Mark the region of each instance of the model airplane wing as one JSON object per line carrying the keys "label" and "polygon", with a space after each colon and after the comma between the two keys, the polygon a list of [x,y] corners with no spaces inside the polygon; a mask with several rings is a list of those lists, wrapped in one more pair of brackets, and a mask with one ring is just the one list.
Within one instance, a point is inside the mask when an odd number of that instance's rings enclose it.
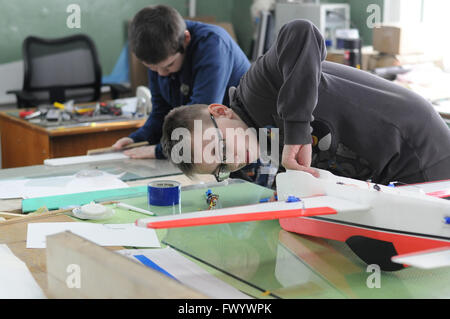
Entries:
{"label": "model airplane wing", "polygon": [[398,186],[402,189],[412,191],[419,191],[427,195],[440,198],[446,198],[450,197],[450,180],[442,180],[444,181],[429,182],[416,184],[412,184],[404,186]]}
{"label": "model airplane wing", "polygon": [[392,261],[396,263],[409,265],[415,267],[425,269],[431,269],[450,266],[450,246],[448,247],[440,248],[421,251],[408,254],[398,255],[391,258]]}
{"label": "model airplane wing", "polygon": [[307,198],[293,202],[280,201],[243,206],[219,209],[165,216],[140,219],[136,221],[136,226],[151,228],[170,228],[196,226],[227,223],[246,222],[251,221],[276,219],[296,217],[305,217],[334,214],[345,211],[366,211],[368,207],[350,201],[328,196],[316,196],[318,197]]}

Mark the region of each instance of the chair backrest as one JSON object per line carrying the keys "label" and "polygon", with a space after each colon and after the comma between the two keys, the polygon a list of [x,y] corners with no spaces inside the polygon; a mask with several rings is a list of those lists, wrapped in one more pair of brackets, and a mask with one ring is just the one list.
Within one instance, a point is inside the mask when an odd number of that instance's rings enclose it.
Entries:
{"label": "chair backrest", "polygon": [[94,42],[87,35],[81,34],[55,39],[47,39],[30,36],[25,39],[23,45],[24,67],[24,79],[23,90],[32,93],[38,102],[42,103],[63,102],[73,99],[77,102],[97,101],[100,97],[101,81],[101,70]]}

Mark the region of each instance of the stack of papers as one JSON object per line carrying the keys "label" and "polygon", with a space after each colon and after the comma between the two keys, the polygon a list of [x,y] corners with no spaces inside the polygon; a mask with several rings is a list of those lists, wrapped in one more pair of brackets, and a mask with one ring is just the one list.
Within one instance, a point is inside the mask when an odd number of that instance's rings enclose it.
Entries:
{"label": "stack of papers", "polygon": [[28,224],[27,239],[27,248],[46,248],[46,237],[50,235],[62,232],[69,231],[75,234],[93,242],[101,246],[120,246],[143,247],[160,247],[160,243],[154,230],[138,227],[133,224],[97,224],[82,222],[58,222],[54,223],[32,223]]}
{"label": "stack of papers", "polygon": [[59,158],[48,159],[44,160],[44,164],[48,166],[61,166],[77,164],[97,162],[116,160],[128,159],[129,157],[121,152],[112,152],[114,153],[99,154],[91,155],[75,156]]}
{"label": "stack of papers", "polygon": [[0,180],[0,199],[19,198],[34,198],[38,197],[60,195],[101,190],[123,188],[129,187],[126,183],[120,180],[118,176],[98,171],[100,172],[91,176],[83,176],[83,174],[79,174],[70,176],[62,176],[46,178],[11,180]]}

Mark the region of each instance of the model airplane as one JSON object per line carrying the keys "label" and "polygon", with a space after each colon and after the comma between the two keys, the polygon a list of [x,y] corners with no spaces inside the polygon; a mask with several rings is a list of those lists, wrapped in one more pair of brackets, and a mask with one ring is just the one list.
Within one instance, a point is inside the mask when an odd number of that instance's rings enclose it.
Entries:
{"label": "model airplane", "polygon": [[397,187],[384,186],[343,177],[336,176],[327,171],[319,170],[321,177],[315,178],[311,174],[299,171],[290,171],[277,175],[277,189],[278,201],[253,205],[235,207],[184,214],[142,219],[135,221],[138,226],[153,228],[169,228],[272,219],[279,219],[280,225],[285,230],[301,234],[346,242],[355,254],[368,264],[378,264],[382,270],[389,271],[402,269],[405,264],[427,267],[431,265],[444,266],[450,265],[450,201],[442,199],[450,195],[450,180]]}

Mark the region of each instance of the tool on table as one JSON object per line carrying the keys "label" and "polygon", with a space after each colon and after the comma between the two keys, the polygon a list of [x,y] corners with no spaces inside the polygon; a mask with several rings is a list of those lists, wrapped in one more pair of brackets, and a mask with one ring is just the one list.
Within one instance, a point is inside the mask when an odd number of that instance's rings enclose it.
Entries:
{"label": "tool on table", "polygon": [[83,114],[91,112],[91,113],[95,111],[95,107],[90,106],[86,107],[78,106],[76,107],[75,108],[75,112],[78,114]]}
{"label": "tool on table", "polygon": [[65,109],[65,105],[61,103],[57,102],[55,102],[54,101],[53,106],[58,109],[63,110]]}
{"label": "tool on table", "polygon": [[119,202],[116,204],[114,204],[118,207],[123,208],[128,210],[137,212],[142,213],[148,215],[152,215],[153,217],[154,213],[153,212],[143,209],[124,203],[120,202]]}
{"label": "tool on table", "polygon": [[98,112],[101,114],[106,114],[111,115],[118,116],[122,115],[122,112],[121,105],[114,103],[107,103],[103,102],[99,104]]}
{"label": "tool on table", "polygon": [[49,121],[56,121],[60,120],[61,116],[61,110],[59,109],[49,109],[46,115],[46,120]]}
{"label": "tool on table", "polygon": [[[7,224],[11,224],[24,221],[28,222],[33,220],[38,219],[55,216],[66,214],[73,215],[72,210],[73,212],[74,207],[69,207],[71,208],[64,208],[56,210],[51,211],[47,211],[43,213],[39,212],[43,210],[39,208],[36,212],[28,214],[23,217],[19,217],[12,219],[10,219],[1,223],[3,225]],[[104,202],[98,203],[104,205],[108,205],[117,203],[117,201],[108,201]]]}
{"label": "tool on table", "polygon": [[22,118],[27,118],[25,117],[29,116],[35,112],[32,110],[26,110],[24,111],[20,111],[19,113],[19,117]]}
{"label": "tool on table", "polygon": [[23,111],[19,112],[19,117],[24,119],[27,120],[28,120],[39,117],[45,113],[40,110],[34,111],[30,110],[28,111]]}
{"label": "tool on table", "polygon": [[215,209],[218,203],[219,197],[219,195],[215,194],[212,193],[211,189],[209,189],[205,192],[206,198],[206,202],[208,205],[208,209],[210,210]]}
{"label": "tool on table", "polygon": [[105,153],[122,151],[128,149],[144,146],[148,145],[148,143],[146,140],[145,142],[141,142],[133,143],[127,145],[118,150],[115,149],[111,147],[88,150],[87,155],[92,155]]}

